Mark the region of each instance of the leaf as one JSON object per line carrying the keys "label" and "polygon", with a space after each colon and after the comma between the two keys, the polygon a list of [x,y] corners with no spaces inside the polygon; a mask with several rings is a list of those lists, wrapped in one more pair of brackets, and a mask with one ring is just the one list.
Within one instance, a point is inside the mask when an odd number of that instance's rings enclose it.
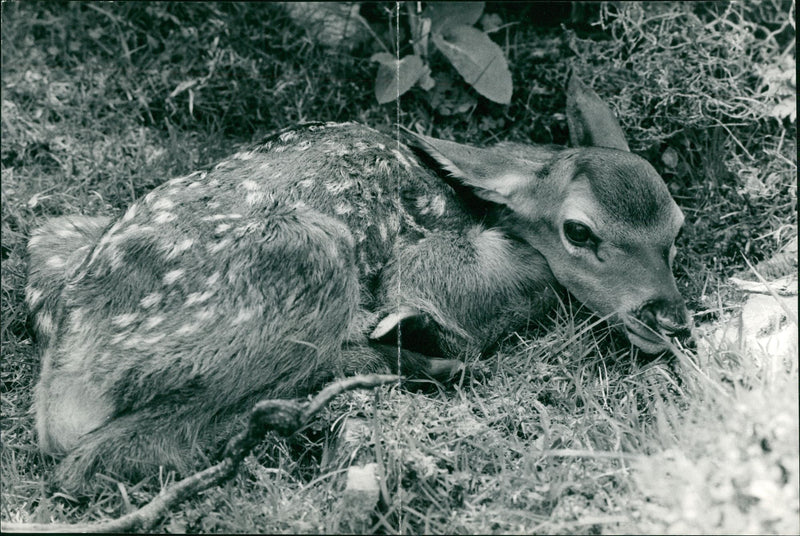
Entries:
{"label": "leaf", "polygon": [[431,19],[431,33],[444,33],[451,28],[460,25],[472,26],[479,20],[484,9],[485,2],[428,2],[422,16]]}
{"label": "leaf", "polygon": [[385,52],[380,53],[375,53],[370,57],[370,61],[374,62],[378,62],[384,65],[390,66],[397,61],[396,57],[392,54]]}
{"label": "leaf", "polygon": [[455,68],[468,84],[472,85],[476,91],[488,99],[501,104],[509,104],[512,92],[513,84],[506,60],[500,47],[496,44],[484,33],[470,26],[460,25],[451,28],[445,35],[434,33],[432,39],[436,47],[448,58]]}
{"label": "leaf", "polygon": [[662,161],[668,169],[673,170],[678,167],[679,160],[679,156],[676,150],[671,147],[667,147],[662,155]]}
{"label": "leaf", "polygon": [[768,115],[777,119],[782,120],[788,117],[791,122],[795,122],[797,115],[797,108],[796,97],[792,96],[782,100],[772,108]]}
{"label": "leaf", "polygon": [[418,81],[418,84],[423,90],[427,91],[431,90],[435,85],[435,81],[432,77],[430,67],[425,64],[423,72]]}
{"label": "leaf", "polygon": [[370,60],[380,62],[375,84],[375,94],[380,105],[393,101],[410,89],[425,72],[424,65],[421,59],[415,55],[406,56],[399,61],[389,53],[379,53],[372,56]]}
{"label": "leaf", "polygon": [[481,17],[480,22],[481,26],[486,33],[491,33],[497,30],[502,24],[502,19],[499,15],[494,13],[485,14]]}

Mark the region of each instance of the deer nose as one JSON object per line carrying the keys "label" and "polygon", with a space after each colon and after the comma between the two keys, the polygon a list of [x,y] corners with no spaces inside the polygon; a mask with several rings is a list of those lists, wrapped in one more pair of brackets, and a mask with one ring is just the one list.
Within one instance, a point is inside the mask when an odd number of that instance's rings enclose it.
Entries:
{"label": "deer nose", "polygon": [[652,330],[667,337],[675,337],[681,340],[688,339],[691,335],[690,316],[682,299],[674,299],[658,298],[646,302],[637,312],[635,316]]}

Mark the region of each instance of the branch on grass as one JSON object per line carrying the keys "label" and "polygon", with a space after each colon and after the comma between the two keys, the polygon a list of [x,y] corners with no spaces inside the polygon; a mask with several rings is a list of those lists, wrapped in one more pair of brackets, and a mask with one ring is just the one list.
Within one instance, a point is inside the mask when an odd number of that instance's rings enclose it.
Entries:
{"label": "branch on grass", "polygon": [[137,530],[149,530],[171,508],[199,492],[220,484],[235,475],[240,464],[249,453],[265,436],[268,431],[274,431],[286,438],[304,426],[335,397],[347,391],[362,388],[372,388],[398,380],[399,376],[374,374],[347,378],[330,384],[309,401],[287,400],[264,400],[255,405],[251,411],[246,429],[229,440],[222,459],[218,464],[184,479],[168,487],[147,505],[115,520],[84,524],[52,524],[2,523],[2,532],[49,532],[53,533],[118,532],[129,532]]}

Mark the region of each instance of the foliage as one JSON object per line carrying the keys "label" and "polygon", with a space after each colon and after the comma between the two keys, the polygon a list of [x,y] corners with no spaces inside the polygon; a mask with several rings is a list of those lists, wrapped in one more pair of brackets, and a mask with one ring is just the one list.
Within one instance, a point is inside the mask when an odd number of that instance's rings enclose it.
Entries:
{"label": "foliage", "polygon": [[[516,91],[507,107],[479,98],[435,46],[425,60],[437,85],[428,91],[412,89],[404,93],[398,115],[372,98],[377,39],[339,54],[317,39],[318,28],[295,23],[283,6],[266,3],[26,2],[2,3],[2,312],[0,316],[2,520],[18,521],[83,521],[117,516],[152,499],[172,476],[136,483],[109,481],[97,496],[78,500],[47,486],[55,461],[37,453],[29,397],[40,365],[24,316],[25,238],[48,216],[71,213],[113,215],[157,184],[234,152],[237,144],[303,120],[356,120],[387,130],[397,121],[440,137],[481,144],[504,140],[565,144],[564,85],[571,67],[615,109],[634,149],[657,166],[688,218],[676,263],[680,286],[701,318],[729,319],[738,297],[725,283],[727,276],[744,268],[742,253],[755,260],[768,257],[797,232],[793,1],[755,2],[575,4],[488,4],[478,25],[502,45]],[[156,530],[214,532],[342,532],[338,508],[345,460],[337,459],[329,447],[342,416],[367,416],[373,433],[361,445],[379,461],[387,483],[372,514],[373,532],[695,532],[796,530],[797,448],[797,365],[785,367],[742,351],[714,347],[707,358],[643,361],[623,342],[585,321],[563,314],[548,331],[515,334],[492,357],[468,363],[474,375],[448,390],[435,386],[419,392],[390,388],[376,397],[351,395],[290,441],[265,441],[234,482],[198,497],[167,517]],[[389,22],[394,5],[363,3],[360,11],[373,27]],[[697,499],[701,508],[685,510],[682,497]],[[664,474],[688,470],[685,480]]]}
{"label": "foliage", "polygon": [[[481,31],[472,26],[480,20],[484,9],[484,2],[459,2],[437,3],[429,2],[421,14],[416,14],[411,3],[407,4],[414,53],[399,59],[388,53],[377,53],[370,58],[380,64],[375,84],[375,94],[380,104],[394,101],[415,85],[429,92],[436,84],[428,61],[430,42],[443,55],[470,86],[489,100],[502,104],[509,104],[512,92],[512,79],[506,60],[500,47],[491,40],[485,31]],[[483,20],[484,30],[493,29],[497,24],[496,15]]]}

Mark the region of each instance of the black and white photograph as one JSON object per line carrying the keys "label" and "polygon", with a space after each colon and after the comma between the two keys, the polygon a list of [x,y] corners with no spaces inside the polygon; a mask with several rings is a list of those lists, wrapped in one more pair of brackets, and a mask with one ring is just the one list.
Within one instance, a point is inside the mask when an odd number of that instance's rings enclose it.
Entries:
{"label": "black and white photograph", "polygon": [[0,528],[4,532],[329,534],[800,534],[800,409],[798,395],[796,0],[739,0],[700,2],[191,2],[7,0],[1,7],[1,135]]}

